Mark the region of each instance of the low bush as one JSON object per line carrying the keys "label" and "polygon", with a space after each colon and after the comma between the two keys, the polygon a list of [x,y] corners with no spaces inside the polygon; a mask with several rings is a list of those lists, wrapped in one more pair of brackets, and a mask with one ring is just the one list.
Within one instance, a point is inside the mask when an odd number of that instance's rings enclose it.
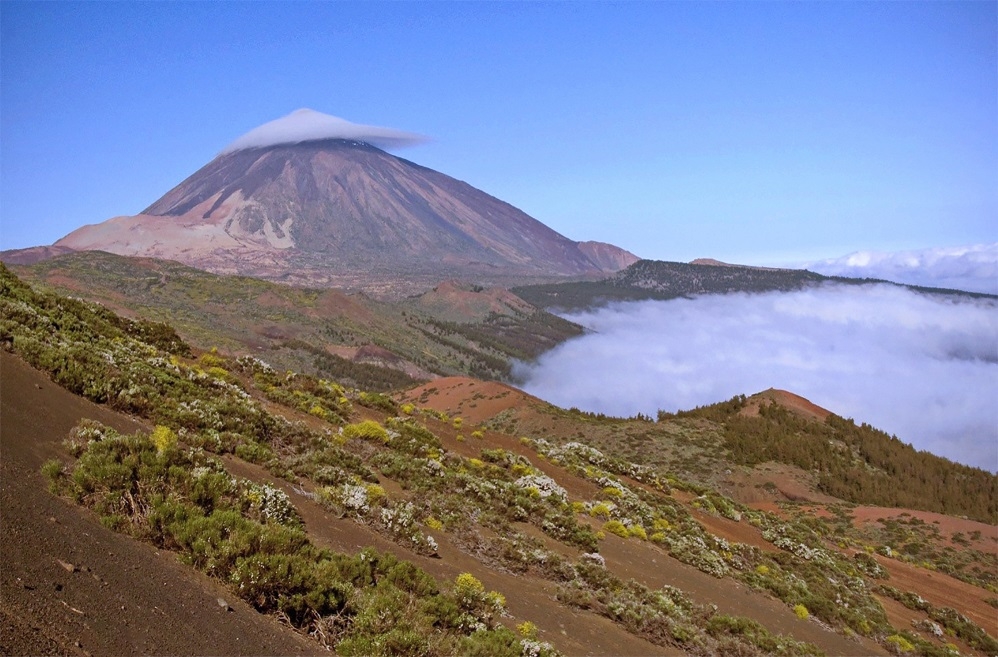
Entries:
{"label": "low bush", "polygon": [[345,439],[358,439],[376,441],[383,443],[389,442],[389,435],[385,428],[377,422],[373,420],[366,420],[359,423],[344,426],[341,433]]}
{"label": "low bush", "polygon": [[[316,548],[303,531],[296,511],[281,489],[229,477],[218,461],[199,450],[182,448],[171,440],[161,450],[163,431],[158,440],[139,434],[125,436],[92,422],[76,429],[71,440],[80,458],[69,470],[57,462],[47,462],[43,471],[56,491],[67,494],[97,511],[106,526],[150,541],[161,548],[177,550],[183,560],[228,584],[237,594],[260,611],[278,613],[296,627],[325,638],[326,644],[341,654],[388,655],[411,654],[521,654],[527,650],[515,634],[497,624],[505,610],[505,599],[468,573],[460,575],[449,590],[441,590],[434,579],[414,565],[368,548],[354,557]],[[376,485],[355,486],[375,498],[380,498]]]}
{"label": "low bush", "polygon": [[629,534],[628,528],[621,522],[617,520],[610,520],[602,526],[603,531],[614,534],[623,538],[628,538]]}
{"label": "low bush", "polygon": [[903,636],[895,634],[885,638],[885,643],[889,649],[895,654],[904,654],[911,653],[915,647],[908,639]]}
{"label": "low bush", "polygon": [[677,589],[667,586],[654,591],[632,580],[622,581],[597,562],[585,558],[577,564],[578,578],[558,588],[557,597],[562,603],[588,609],[614,620],[629,631],[658,645],[678,647],[687,654],[704,655],[818,655],[822,653],[815,646],[785,637],[772,635],[758,623],[749,619],[718,615],[714,607],[696,605]]}

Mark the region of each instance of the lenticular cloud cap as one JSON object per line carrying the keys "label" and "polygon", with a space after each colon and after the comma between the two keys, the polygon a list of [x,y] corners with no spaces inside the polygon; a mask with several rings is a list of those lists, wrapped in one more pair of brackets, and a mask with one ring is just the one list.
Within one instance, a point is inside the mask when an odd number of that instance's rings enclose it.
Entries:
{"label": "lenticular cloud cap", "polygon": [[303,108],[249,131],[227,146],[222,152],[226,153],[244,149],[265,147],[328,139],[344,139],[360,141],[382,148],[389,149],[411,146],[426,142],[428,138],[422,135],[388,128],[353,123],[344,119],[305,108]]}

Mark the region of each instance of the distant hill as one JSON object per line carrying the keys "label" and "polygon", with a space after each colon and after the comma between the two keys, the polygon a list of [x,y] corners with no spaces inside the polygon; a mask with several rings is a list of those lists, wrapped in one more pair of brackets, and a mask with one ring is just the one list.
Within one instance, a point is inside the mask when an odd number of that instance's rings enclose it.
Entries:
{"label": "distant hill", "polygon": [[817,488],[823,493],[855,503],[909,508],[970,517],[981,522],[998,525],[998,477],[981,469],[956,463],[924,451],[920,451],[894,437],[867,424],[841,418],[795,395],[771,390],[747,398],[740,396],[729,401],[675,414],[659,413],[660,420],[675,418],[705,418],[723,425],[724,445],[734,463],[751,467],[769,461],[792,465],[817,475]]}
{"label": "distant hill", "polygon": [[[641,260],[606,278],[594,281],[577,281],[519,286],[511,289],[517,296],[541,308],[572,310],[586,309],[616,301],[661,300],[710,294],[749,293],[796,291],[810,286],[832,283],[855,285],[874,283],[895,284],[888,281],[826,276],[805,270],[768,268],[734,265],[706,259],[700,259],[690,263]],[[920,292],[975,297],[993,297],[991,295],[933,288],[902,286]]]}
{"label": "distant hill", "polygon": [[75,252],[75,249],[61,246],[38,246],[19,249],[0,251],[0,261],[10,265],[29,265],[62,255]]}

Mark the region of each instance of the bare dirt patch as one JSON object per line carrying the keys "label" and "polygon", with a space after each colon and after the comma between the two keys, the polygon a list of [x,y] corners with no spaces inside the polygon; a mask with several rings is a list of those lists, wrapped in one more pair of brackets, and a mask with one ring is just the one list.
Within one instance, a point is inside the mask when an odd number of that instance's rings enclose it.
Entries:
{"label": "bare dirt patch", "polygon": [[515,388],[498,382],[482,381],[466,377],[444,377],[408,391],[401,395],[402,400],[462,418],[473,425],[488,421],[503,411],[513,408],[522,408],[532,402],[540,401]]}
{"label": "bare dirt patch", "polygon": [[955,644],[961,654],[975,655],[979,653],[958,638],[946,635],[942,638],[937,637],[925,630],[914,626],[913,622],[930,620],[927,614],[909,609],[899,602],[891,598],[882,596],[874,596],[884,609],[890,623],[894,628],[905,629],[918,635],[925,640],[941,646],[950,643]]}
{"label": "bare dirt patch", "polygon": [[315,309],[318,316],[327,317],[347,317],[364,324],[369,324],[377,321],[376,315],[365,305],[359,302],[351,295],[335,289],[329,289],[322,292],[316,301]]}
{"label": "bare dirt patch", "polygon": [[705,512],[701,509],[691,507],[689,510],[693,516],[707,531],[716,536],[734,542],[755,546],[766,552],[778,552],[777,548],[763,538],[759,529],[745,522],[739,522]]}
{"label": "bare dirt patch", "polygon": [[995,595],[985,590],[939,572],[934,572],[875,554],[876,559],[891,575],[887,583],[903,591],[908,591],[916,593],[932,604],[939,607],[950,607],[965,615],[992,636],[998,636],[998,612],[984,601]]}
{"label": "bare dirt patch", "polygon": [[927,524],[933,525],[938,529],[945,544],[959,548],[961,546],[952,540],[953,535],[962,534],[970,547],[986,552],[998,552],[998,526],[967,519],[950,516],[932,512],[883,507],[859,506],[852,510],[854,524],[858,527],[867,524],[879,523],[887,519],[918,519]]}
{"label": "bare dirt patch", "polygon": [[750,417],[759,416],[759,407],[765,403],[775,403],[784,408],[803,418],[817,420],[822,422],[830,416],[831,412],[811,402],[805,398],[788,391],[770,388],[749,398],[745,406],[739,413]]}

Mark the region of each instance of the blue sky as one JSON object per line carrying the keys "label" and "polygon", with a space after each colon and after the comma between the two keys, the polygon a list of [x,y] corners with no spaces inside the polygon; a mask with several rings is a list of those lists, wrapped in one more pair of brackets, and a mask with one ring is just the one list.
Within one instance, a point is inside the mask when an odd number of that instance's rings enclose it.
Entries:
{"label": "blue sky", "polygon": [[434,141],[397,154],[463,180],[509,202],[573,239],[614,242],[644,257],[675,260],[709,257],[749,264],[772,264],[838,256],[861,249],[895,250],[998,242],[998,2],[511,3],[24,3],[0,2],[0,249],[50,243],[79,226],[142,210],[248,130],[303,106],[361,123],[423,133]]}

